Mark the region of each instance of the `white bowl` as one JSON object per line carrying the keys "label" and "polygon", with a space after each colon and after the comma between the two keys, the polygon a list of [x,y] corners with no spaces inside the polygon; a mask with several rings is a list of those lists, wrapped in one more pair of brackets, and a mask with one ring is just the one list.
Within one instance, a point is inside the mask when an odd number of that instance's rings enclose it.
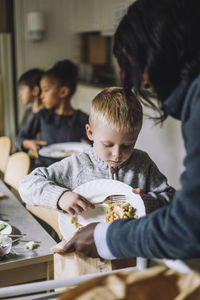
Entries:
{"label": "white bowl", "polygon": [[2,235],[1,233],[0,238],[0,259],[11,251],[12,245],[12,239],[6,235]]}

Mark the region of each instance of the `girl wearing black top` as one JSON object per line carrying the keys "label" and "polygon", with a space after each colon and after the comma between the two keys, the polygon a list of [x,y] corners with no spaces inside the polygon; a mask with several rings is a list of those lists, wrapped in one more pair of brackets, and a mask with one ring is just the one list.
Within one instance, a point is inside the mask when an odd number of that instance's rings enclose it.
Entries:
{"label": "girl wearing black top", "polygon": [[[35,162],[35,166],[48,166],[55,160],[38,156],[38,147],[48,144],[67,142],[76,142],[87,141],[87,138],[85,130],[85,124],[88,123],[88,115],[81,111],[73,108],[71,104],[71,99],[76,89],[78,76],[78,69],[75,64],[68,60],[64,60],[57,63],[43,75],[40,82],[41,90],[41,98],[45,108],[36,113],[28,123],[19,133],[17,140],[17,146],[19,150],[25,151],[30,150],[36,159]],[[40,140],[36,140],[36,136],[39,132],[40,136]]]}

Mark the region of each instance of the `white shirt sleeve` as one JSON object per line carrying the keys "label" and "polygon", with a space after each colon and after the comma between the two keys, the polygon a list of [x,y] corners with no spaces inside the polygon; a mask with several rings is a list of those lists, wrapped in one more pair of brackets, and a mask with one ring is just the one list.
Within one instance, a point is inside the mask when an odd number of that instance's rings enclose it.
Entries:
{"label": "white shirt sleeve", "polygon": [[97,250],[98,253],[101,258],[112,260],[117,258],[111,253],[107,244],[106,238],[108,227],[110,226],[111,222],[105,223],[107,222],[103,222],[96,225],[94,232],[94,239]]}

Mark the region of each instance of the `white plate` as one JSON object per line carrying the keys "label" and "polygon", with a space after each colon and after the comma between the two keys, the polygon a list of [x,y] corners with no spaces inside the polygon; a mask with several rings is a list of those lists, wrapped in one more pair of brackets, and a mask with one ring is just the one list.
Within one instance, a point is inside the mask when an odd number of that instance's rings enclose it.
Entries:
{"label": "white plate", "polygon": [[41,156],[54,158],[63,158],[69,156],[74,153],[78,152],[82,152],[87,151],[90,146],[91,145],[77,142],[68,142],[66,143],[59,143],[53,144],[46,146],[42,147],[39,151],[39,153]]}
{"label": "white plate", "polygon": [[11,224],[10,226],[7,222],[0,220],[0,224],[2,224],[2,223],[6,225],[6,226],[2,231],[1,229],[0,234],[11,234],[12,230]]}
{"label": "white plate", "polygon": [[[122,182],[114,180],[108,179],[99,179],[101,180],[96,180],[88,182],[79,186],[73,191],[81,195],[93,203],[99,202],[109,195],[114,194],[122,194],[127,196],[127,200],[136,210],[136,216],[140,217],[145,215],[145,209],[143,201],[141,197],[137,195],[132,192],[132,187]],[[101,205],[97,205],[95,209],[90,209],[86,212],[81,215],[76,215],[77,222],[84,226],[90,223],[95,222],[105,222],[106,212],[106,203]],[[58,218],[60,230],[62,234],[64,239],[68,239],[72,237],[72,236],[77,230],[75,225],[70,223],[71,215],[64,213],[59,213],[59,218]]]}

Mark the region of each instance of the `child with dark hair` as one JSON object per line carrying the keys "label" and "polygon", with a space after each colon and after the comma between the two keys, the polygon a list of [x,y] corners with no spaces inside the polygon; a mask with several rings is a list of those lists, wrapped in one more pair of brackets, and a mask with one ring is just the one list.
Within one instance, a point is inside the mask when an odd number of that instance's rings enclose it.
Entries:
{"label": "child with dark hair", "polygon": [[[50,69],[44,73],[40,81],[41,93],[41,97],[44,108],[34,115],[25,128],[21,130],[17,138],[18,149],[24,151],[31,150],[35,157],[36,157],[35,166],[47,166],[56,160],[49,158],[39,157],[38,152],[38,147],[47,144],[67,142],[75,142],[88,141],[85,130],[85,126],[88,122],[88,115],[81,111],[73,108],[71,104],[71,99],[76,89],[78,77],[78,68],[74,63],[68,60],[64,60],[58,62]],[[38,133],[40,134],[40,141],[36,140],[35,138]]]}
{"label": "child with dark hair", "polygon": [[32,117],[34,113],[36,113],[43,107],[42,102],[40,96],[41,91],[40,86],[40,80],[44,72],[44,71],[38,68],[34,68],[29,70],[22,74],[18,80],[17,84],[18,86],[18,95],[21,102],[25,105],[31,104],[31,106],[27,108],[21,121],[18,128],[20,130],[23,128]]}

